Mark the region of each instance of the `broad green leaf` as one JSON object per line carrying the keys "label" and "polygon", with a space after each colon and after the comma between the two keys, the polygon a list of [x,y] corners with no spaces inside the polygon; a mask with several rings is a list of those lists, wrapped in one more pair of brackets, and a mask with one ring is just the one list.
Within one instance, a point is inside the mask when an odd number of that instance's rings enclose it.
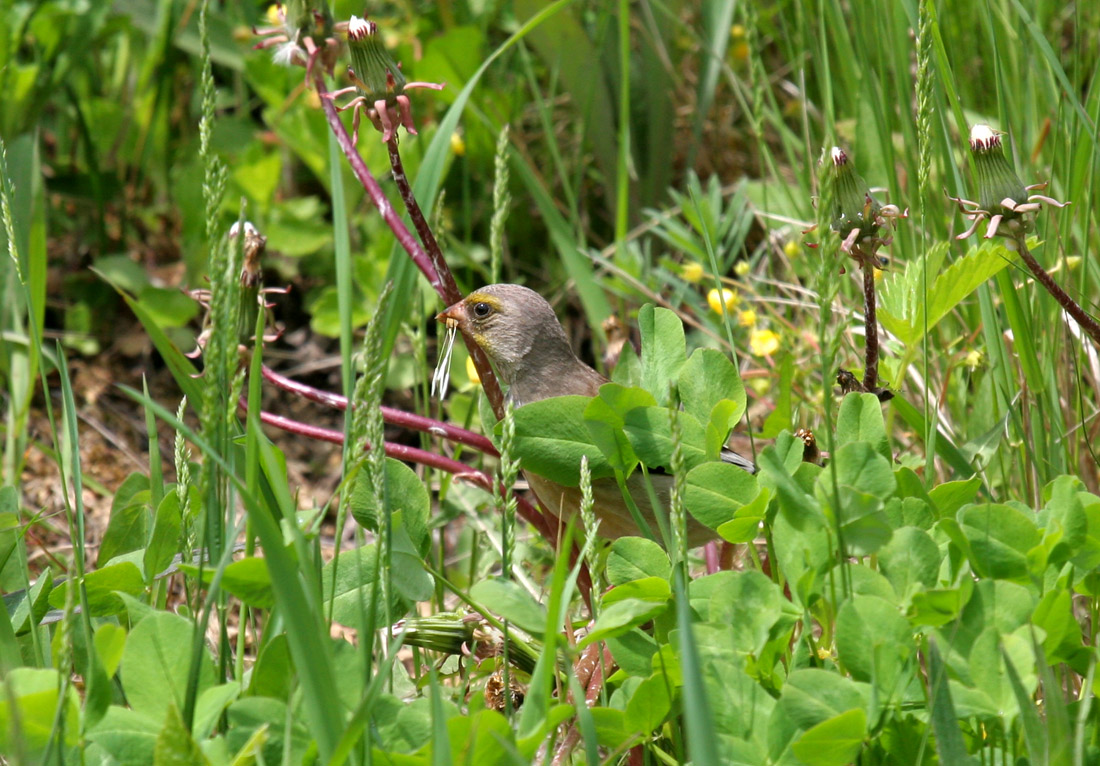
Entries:
{"label": "broad green leaf", "polygon": [[722,411],[726,418],[726,431],[733,427],[741,418],[745,411],[746,401],[745,389],[736,367],[726,355],[715,349],[700,348],[695,350],[680,369],[678,377],[678,390],[684,410],[694,416],[702,424],[711,419],[712,411],[725,399],[732,403],[732,408]]}
{"label": "broad green leaf", "polygon": [[270,697],[278,699],[285,699],[293,686],[294,669],[286,634],[279,634],[271,638],[261,649],[249,679],[248,695],[258,697]]}
{"label": "broad green leaf", "polygon": [[882,511],[885,499],[894,493],[896,482],[889,462],[864,441],[848,442],[834,453],[835,469],[831,466],[818,474],[814,493],[828,516],[841,524],[847,551],[861,555],[875,553],[891,536],[892,530]]}
{"label": "broad green leaf", "polygon": [[933,487],[928,493],[935,506],[940,517],[947,516],[952,516],[962,507],[968,503],[973,501],[981,487],[981,480],[979,476],[975,475],[966,480],[947,482]]}
{"label": "broad green leaf", "polygon": [[584,411],[584,421],[593,442],[598,446],[612,468],[628,476],[637,465],[638,458],[624,429],[625,415],[634,409],[654,404],[653,397],[646,390],[626,388],[614,383],[608,383],[601,387],[599,395],[591,400]]}
{"label": "broad green leaf", "polygon": [[[665,611],[671,598],[668,582],[659,578],[646,578],[614,589],[604,596],[604,605],[600,612],[592,631],[578,643],[579,648],[608,637],[619,636],[648,621]],[[631,597],[611,597],[619,588],[628,589]]]}
{"label": "broad green leaf", "polygon": [[[673,447],[671,424],[671,411],[664,407],[644,407],[631,410],[625,415],[624,429],[637,456],[648,467],[670,468]],[[681,447],[685,466],[688,470],[706,460],[706,446],[704,430],[697,420],[687,412],[681,412],[678,417],[681,431]]]}
{"label": "broad green leaf", "polygon": [[803,734],[792,746],[793,753],[808,766],[844,766],[853,762],[862,747],[863,741],[867,734],[867,720],[865,711],[860,707],[845,712],[815,726]]}
{"label": "broad green leaf", "polygon": [[[428,537],[428,521],[431,499],[423,480],[408,466],[399,460],[387,457],[385,462],[386,482],[386,495],[390,513],[400,512],[404,527],[417,550],[422,552]],[[356,477],[351,499],[351,513],[362,526],[377,532],[380,513],[374,502],[374,494],[371,490],[369,472],[361,469]]]}
{"label": "broad green leaf", "polygon": [[53,573],[49,570],[45,570],[32,584],[29,590],[22,590],[4,595],[4,604],[10,617],[15,634],[22,635],[30,631],[33,626],[38,626],[50,607],[49,598],[53,589]]}
{"label": "broad green leaf", "polygon": [[[85,574],[85,585],[91,616],[105,616],[118,614],[125,610],[125,605],[115,592],[120,592],[135,596],[142,593],[145,587],[144,577],[138,567],[128,560],[120,562]],[[67,589],[70,583],[67,581],[59,584],[50,594],[49,602],[52,607],[60,609],[64,607]]]}
{"label": "broad green leaf", "polygon": [[863,393],[846,396],[842,401],[837,421],[836,449],[854,442],[866,442],[888,461],[892,459],[882,414],[882,404],[874,394]]}
{"label": "broad green leaf", "polygon": [[685,338],[682,322],[675,312],[648,304],[639,309],[638,320],[642,347],[641,358],[643,387],[655,397],[659,405],[667,406],[670,386],[677,380],[678,373],[686,361]]}
{"label": "broad green leaf", "polygon": [[899,338],[904,345],[911,346],[919,343],[925,331],[925,314],[927,310],[927,329],[931,330],[941,319],[954,309],[979,286],[1010,264],[1015,257],[1001,242],[987,240],[940,272],[937,266],[948,251],[948,243],[938,243],[929,250],[927,260],[931,266],[928,294],[921,299],[923,259],[913,259],[904,271],[889,272],[879,287],[878,318],[884,328]]}
{"label": "broad green leaf", "polygon": [[[269,610],[275,602],[267,563],[263,557],[255,556],[240,559],[229,564],[223,569],[220,587],[250,606]],[[193,577],[198,577],[199,569],[196,565],[180,565],[181,571]],[[205,585],[213,583],[214,571],[204,567],[202,580]]]}
{"label": "broad green leaf", "polygon": [[[64,745],[71,748],[80,740],[80,700],[73,684],[67,685],[64,699],[59,707],[59,693],[62,687],[58,671],[51,668],[20,667],[9,671],[3,678],[4,694],[0,696],[0,753],[12,754],[22,750],[35,763],[45,755],[47,745],[58,746],[52,741],[57,717],[60,713],[64,730]],[[13,737],[18,738],[19,747],[15,747]],[[59,754],[55,748],[54,757]]]}
{"label": "broad green leaf", "polygon": [[110,519],[100,547],[97,561],[102,568],[116,556],[144,548],[147,544],[151,518],[149,508],[149,482],[147,477],[134,473],[127,478],[113,500]]}
{"label": "broad green leaf", "polygon": [[653,541],[638,537],[622,537],[613,541],[608,552],[605,570],[609,583],[614,586],[621,585],[631,581],[651,576],[668,579],[671,569],[668,555],[660,545]]}
{"label": "broad green leaf", "polygon": [[185,725],[178,709],[172,704],[167,713],[165,723],[157,737],[154,748],[153,766],[209,766],[209,762]]}
{"label": "broad green leaf", "polygon": [[230,682],[209,687],[202,692],[196,701],[194,720],[192,731],[193,735],[199,740],[205,740],[213,730],[225,709],[239,696],[242,690],[240,684],[235,682]]}
{"label": "broad green leaf", "polygon": [[670,712],[674,689],[670,680],[664,673],[659,671],[639,684],[626,704],[624,723],[630,731],[648,735],[661,725]]}
{"label": "broad green leaf", "polygon": [[[166,612],[158,612],[145,618],[129,633],[120,666],[122,686],[128,702],[134,710],[155,720],[163,720],[171,706],[179,708],[184,705],[195,634],[193,623],[185,618]],[[199,654],[199,693],[213,684],[215,670],[212,657],[205,645]]]}
{"label": "broad green leaf", "polygon": [[100,663],[108,678],[113,677],[121,661],[128,632],[122,626],[111,623],[103,623],[96,628],[93,641],[94,641],[95,650],[99,656]]}
{"label": "broad green leaf", "polygon": [[525,590],[515,582],[498,578],[488,578],[475,583],[470,590],[470,597],[494,613],[533,635],[540,635],[545,631],[547,619],[545,609]]}
{"label": "broad green leaf", "polygon": [[1040,542],[1040,533],[1032,519],[1019,510],[1009,505],[993,504],[984,504],[966,507],[958,513],[958,523],[969,545],[972,566],[978,575],[991,578],[1026,581],[1029,573],[1028,552]]}
{"label": "broad green leaf", "polygon": [[515,453],[525,469],[557,483],[576,487],[579,483],[581,456],[587,456],[593,479],[614,476],[614,471],[598,446],[594,442],[585,421],[584,413],[592,398],[579,396],[568,396],[547,399],[522,406],[515,411]]}
{"label": "broad green leaf", "polygon": [[146,577],[150,581],[170,565],[177,551],[180,541],[181,517],[178,494],[174,491],[169,491],[163,498],[156,511],[151,535],[144,555],[143,566]]}
{"label": "broad green leaf", "polygon": [[896,697],[902,690],[895,686],[906,664],[914,654],[916,646],[913,640],[913,631],[908,622],[891,603],[879,597],[857,595],[844,602],[836,617],[836,644],[839,658],[856,680],[873,682],[884,698]]}
{"label": "broad green leaf", "polygon": [[[393,532],[393,541],[391,551],[391,578],[395,591],[409,601],[425,601],[431,598],[434,591],[434,582],[431,576],[426,570],[420,554],[414,547],[404,526],[397,526]],[[394,516],[395,522],[401,519],[402,513]]]}
{"label": "broad green leaf", "polygon": [[383,603],[381,591],[377,590],[377,549],[373,543],[348,551],[343,551],[338,560],[330,561],[322,570],[322,594],[326,603],[333,598],[332,620],[345,625],[359,626],[370,617],[371,604],[375,604],[377,608],[375,616],[376,626],[381,618]]}
{"label": "broad green leaf", "polygon": [[605,638],[606,644],[619,668],[628,675],[636,677],[648,677],[652,672],[653,666],[652,659],[658,648],[657,642],[649,635],[640,629],[635,629],[617,636]]}
{"label": "broad green leaf", "polygon": [[906,599],[916,591],[929,588],[936,584],[942,556],[939,548],[927,533],[915,527],[907,526],[895,530],[892,537],[878,553],[881,570],[893,586],[898,598]]}
{"label": "broad green leaf", "polygon": [[685,480],[684,501],[686,509],[700,522],[713,529],[733,519],[738,510],[750,503],[760,495],[760,489],[756,477],[739,467],[728,463],[708,462],[696,466],[689,471]]}
{"label": "broad green leaf", "polygon": [[153,762],[156,739],[161,722],[134,710],[116,705],[111,705],[101,720],[87,733],[87,738],[108,753],[122,766],[147,766]]}
{"label": "broad green leaf", "polygon": [[851,709],[865,708],[869,702],[870,687],[850,679],[837,673],[816,668],[805,668],[793,671],[784,685],[779,703],[793,723],[802,729],[808,729]]}
{"label": "broad green leaf", "polygon": [[507,719],[495,710],[484,709],[476,713],[464,716],[454,716],[447,721],[447,730],[451,748],[450,756],[454,764],[475,764],[487,766],[510,766],[515,762],[511,751],[514,746],[515,735]]}
{"label": "broad green leaf", "polygon": [[758,657],[762,654],[765,645],[777,630],[784,630],[792,625],[799,613],[789,611],[789,602],[783,595],[779,587],[759,571],[734,572],[727,585],[711,594],[709,608],[709,622],[719,625],[726,634],[726,638],[738,651]]}

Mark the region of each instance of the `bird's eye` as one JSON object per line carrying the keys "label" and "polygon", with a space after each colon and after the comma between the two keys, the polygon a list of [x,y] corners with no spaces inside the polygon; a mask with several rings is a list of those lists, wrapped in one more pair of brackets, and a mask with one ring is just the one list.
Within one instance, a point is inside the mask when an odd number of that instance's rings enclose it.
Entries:
{"label": "bird's eye", "polygon": [[476,317],[483,318],[487,317],[492,311],[492,307],[487,303],[483,302],[479,302],[473,305],[473,311]]}

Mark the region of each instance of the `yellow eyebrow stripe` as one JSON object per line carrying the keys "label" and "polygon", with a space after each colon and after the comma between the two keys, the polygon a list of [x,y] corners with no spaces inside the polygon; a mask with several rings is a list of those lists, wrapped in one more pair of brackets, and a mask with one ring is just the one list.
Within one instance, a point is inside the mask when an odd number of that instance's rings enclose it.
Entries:
{"label": "yellow eyebrow stripe", "polygon": [[498,297],[485,293],[476,292],[470,294],[465,301],[468,304],[483,302],[487,304],[495,311],[499,311],[502,305]]}

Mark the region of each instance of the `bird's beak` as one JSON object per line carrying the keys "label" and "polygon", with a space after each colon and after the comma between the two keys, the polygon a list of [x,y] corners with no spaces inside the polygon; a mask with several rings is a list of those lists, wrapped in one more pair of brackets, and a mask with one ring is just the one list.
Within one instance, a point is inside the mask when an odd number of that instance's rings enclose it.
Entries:
{"label": "bird's beak", "polygon": [[436,315],[436,321],[445,322],[448,327],[457,326],[460,321],[464,318],[464,305],[460,302],[452,305]]}

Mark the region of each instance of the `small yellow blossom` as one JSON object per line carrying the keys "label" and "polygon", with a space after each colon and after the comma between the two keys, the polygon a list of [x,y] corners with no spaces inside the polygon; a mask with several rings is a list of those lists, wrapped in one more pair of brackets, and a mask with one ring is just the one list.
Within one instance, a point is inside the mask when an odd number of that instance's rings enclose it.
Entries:
{"label": "small yellow blossom", "polygon": [[795,258],[801,254],[801,244],[795,239],[790,239],[784,245],[783,249],[788,258]]}
{"label": "small yellow blossom", "polygon": [[756,312],[752,309],[746,309],[739,312],[738,319],[740,326],[750,328],[755,326],[757,319]]}
{"label": "small yellow blossom", "polygon": [[280,26],[283,24],[283,20],[280,15],[279,8],[279,4],[276,3],[269,6],[266,11],[265,16],[269,24],[273,26]]}
{"label": "small yellow blossom", "polygon": [[751,266],[747,260],[741,260],[735,265],[734,270],[735,275],[739,277],[744,277],[749,273]]}
{"label": "small yellow blossom", "polygon": [[481,384],[480,378],[476,367],[471,356],[466,358],[466,370],[468,378],[473,385],[478,386]]}
{"label": "small yellow blossom", "polygon": [[1082,259],[1081,256],[1067,256],[1063,259],[1068,270],[1073,270],[1077,268],[1080,264]]}
{"label": "small yellow blossom", "polygon": [[304,96],[306,105],[311,109],[321,109],[321,100],[316,90],[312,89],[308,89]]}
{"label": "small yellow blossom", "polygon": [[701,264],[694,262],[689,262],[682,265],[681,275],[684,280],[690,283],[698,283],[704,277],[704,270]]}
{"label": "small yellow blossom", "polygon": [[457,156],[464,156],[466,152],[466,145],[464,139],[458,131],[452,133],[450,139],[450,146],[453,153]]}
{"label": "small yellow blossom", "polygon": [[825,660],[830,659],[831,655],[830,651],[824,647],[819,647],[817,650],[817,655],[819,660]]}
{"label": "small yellow blossom", "polygon": [[880,281],[884,273],[882,269],[875,267],[873,270],[873,279],[876,283]]}
{"label": "small yellow blossom", "polygon": [[744,26],[740,24],[735,24],[731,26],[731,37],[736,40],[744,39],[746,35],[746,31]]}
{"label": "small yellow blossom", "polygon": [[723,315],[723,305],[727,314],[731,314],[736,307],[740,302],[740,296],[733,290],[724,287],[720,291],[716,288],[710,290],[707,296],[708,303],[712,311],[719,315]]}
{"label": "small yellow blossom", "polygon": [[765,329],[757,329],[752,332],[750,338],[750,347],[751,353],[755,356],[768,356],[774,353],[779,348],[780,342],[780,338],[775,332]]}
{"label": "small yellow blossom", "polygon": [[969,368],[976,368],[982,364],[984,355],[983,352],[977,349],[973,349],[967,353],[964,362]]}

